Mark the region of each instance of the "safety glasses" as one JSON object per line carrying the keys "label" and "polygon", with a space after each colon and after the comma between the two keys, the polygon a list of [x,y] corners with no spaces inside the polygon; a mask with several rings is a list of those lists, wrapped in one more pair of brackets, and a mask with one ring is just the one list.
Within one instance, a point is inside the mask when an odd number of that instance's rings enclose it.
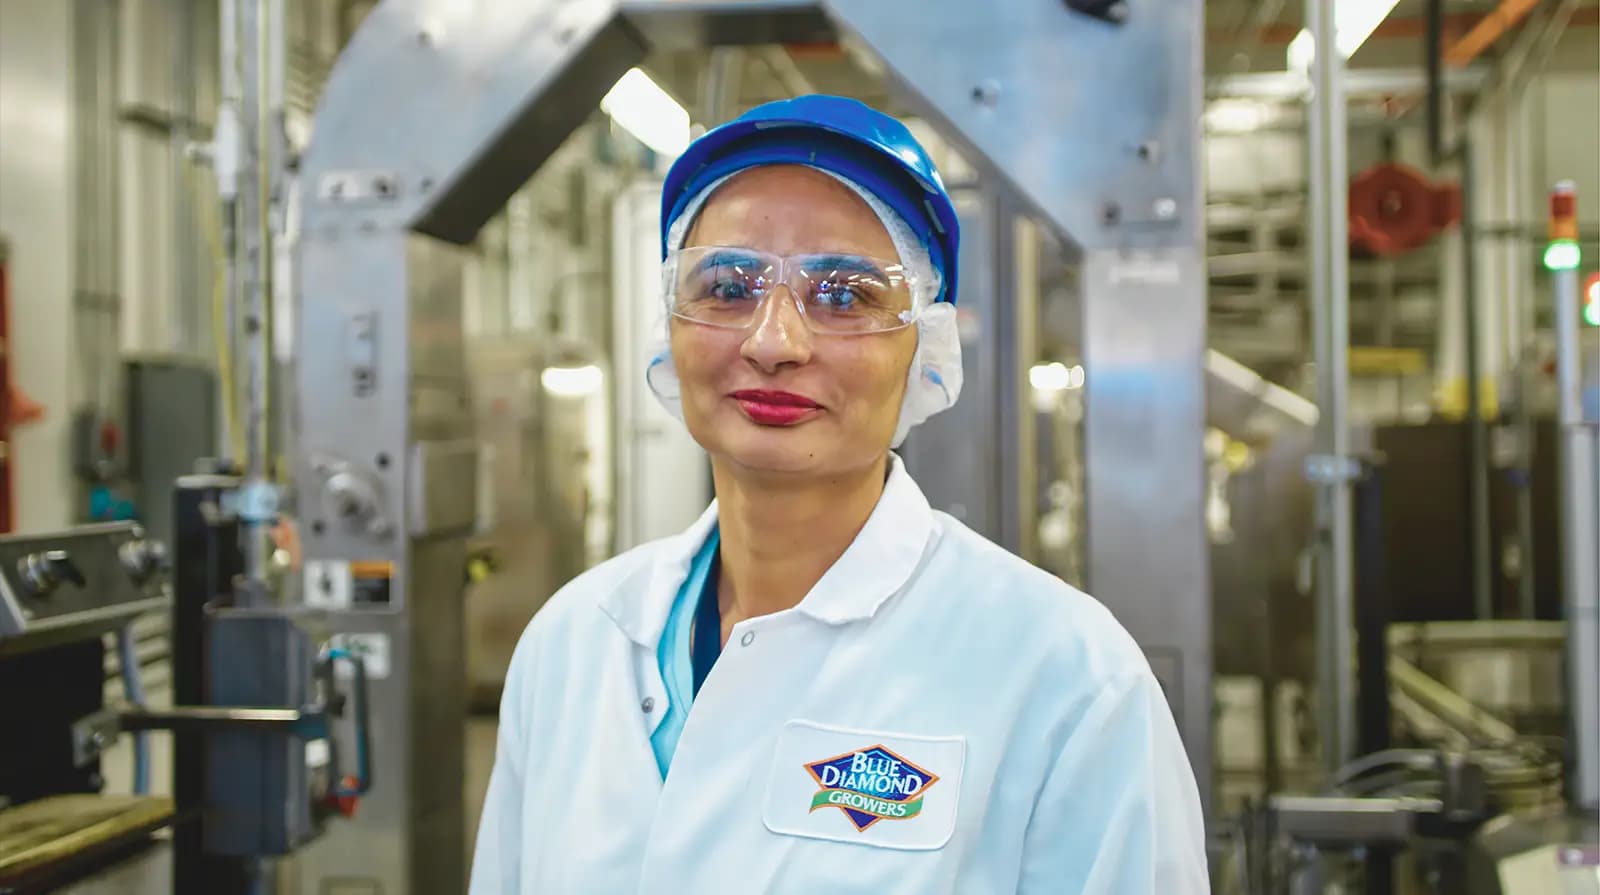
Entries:
{"label": "safety glasses", "polygon": [[664,267],[665,289],[670,312],[679,318],[722,328],[741,329],[752,326],[765,299],[780,285],[787,286],[803,319],[813,332],[850,335],[893,331],[912,325],[921,309],[916,296],[937,293],[937,284],[921,284],[897,262],[851,254],[827,253],[781,256],[749,248],[725,246],[696,246],[671,253]]}

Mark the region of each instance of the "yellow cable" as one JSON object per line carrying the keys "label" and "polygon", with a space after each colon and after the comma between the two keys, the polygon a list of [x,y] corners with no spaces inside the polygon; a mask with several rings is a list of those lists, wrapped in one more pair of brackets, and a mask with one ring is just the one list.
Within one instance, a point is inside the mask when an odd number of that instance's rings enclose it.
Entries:
{"label": "yellow cable", "polygon": [[212,295],[212,332],[222,400],[227,446],[233,460],[237,462],[242,456],[242,436],[239,428],[234,381],[234,366],[229,341],[226,322],[225,270],[227,262],[220,239],[220,226],[214,202],[200,193],[197,177],[191,175],[188,180],[195,204],[203,217],[202,227],[211,256],[214,272]]}

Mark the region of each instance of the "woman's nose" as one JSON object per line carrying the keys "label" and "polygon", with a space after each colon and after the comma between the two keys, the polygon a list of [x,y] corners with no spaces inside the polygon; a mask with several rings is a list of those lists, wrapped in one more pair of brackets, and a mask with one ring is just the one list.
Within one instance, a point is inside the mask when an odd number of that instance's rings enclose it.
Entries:
{"label": "woman's nose", "polygon": [[741,347],[741,353],[744,358],[765,372],[775,372],[786,364],[800,365],[809,361],[812,351],[812,335],[799,309],[792,291],[786,284],[772,290],[758,308],[749,334]]}

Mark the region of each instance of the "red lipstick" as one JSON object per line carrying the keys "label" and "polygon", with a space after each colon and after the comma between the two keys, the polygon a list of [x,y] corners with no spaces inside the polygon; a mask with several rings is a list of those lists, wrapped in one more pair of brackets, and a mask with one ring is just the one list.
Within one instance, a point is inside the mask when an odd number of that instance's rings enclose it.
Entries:
{"label": "red lipstick", "polygon": [[772,426],[788,426],[802,421],[821,411],[821,405],[803,395],[777,390],[743,390],[732,393],[732,397],[745,415],[757,424]]}

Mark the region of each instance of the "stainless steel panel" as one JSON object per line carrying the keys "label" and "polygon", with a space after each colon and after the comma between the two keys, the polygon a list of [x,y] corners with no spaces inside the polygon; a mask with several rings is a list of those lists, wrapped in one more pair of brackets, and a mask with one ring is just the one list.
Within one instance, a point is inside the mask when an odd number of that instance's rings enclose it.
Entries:
{"label": "stainless steel panel", "polygon": [[[974,433],[994,434],[1006,427],[998,380],[1008,360],[1002,350],[1014,341],[1005,338],[1000,308],[1008,299],[996,278],[996,259],[1001,246],[998,198],[994,195],[968,190],[953,195],[962,228],[960,299],[958,305],[961,322],[963,375],[962,398],[952,407],[913,430],[899,452],[934,508],[946,512],[986,537],[1001,542],[1002,528],[1000,501],[1006,475],[1016,464],[1006,462],[995,437],[974,437]],[[951,475],[949,470],[963,470],[960,475]]]}
{"label": "stainless steel panel", "polygon": [[464,245],[593,109],[618,76],[645,55],[639,36],[616,15],[611,2],[458,3],[453,0],[416,0],[380,4],[368,15],[336,65],[319,104],[314,138],[303,159],[305,183],[312,185],[356,172],[392,172],[388,194],[350,201],[312,198],[305,206],[306,230],[365,222],[375,227],[407,226]]}
{"label": "stainless steel panel", "polygon": [[[1135,7],[1124,25],[1114,25],[1076,13],[1060,2],[972,3],[965,0],[929,0],[912,4],[868,0],[827,0],[823,7],[843,32],[875,52],[906,94],[974,161],[1081,248],[1107,248],[1131,245],[1187,245],[1199,239],[1197,146],[1200,105],[1202,4],[1196,0]],[[958,48],[955,52],[929,52],[929,47]]]}
{"label": "stainless steel panel", "polygon": [[[330,611],[327,622],[332,632],[375,637],[388,651],[387,674],[371,679],[373,787],[354,818],[330,824],[325,835],[295,856],[286,878],[307,895],[319,894],[324,880],[371,881],[386,894],[460,891],[467,868],[460,833],[461,716],[466,702],[462,594],[465,547],[460,535],[473,519],[474,486],[448,497],[430,490],[471,481],[471,419],[460,330],[461,250],[394,230],[309,232],[301,248],[303,287],[298,331],[296,468],[306,560],[333,559],[392,562],[389,602]],[[354,476],[367,483],[385,518],[423,523],[420,537],[397,525],[386,531],[340,525],[323,513],[322,491],[337,476]],[[371,314],[376,376],[361,391],[348,374],[348,356],[341,349],[350,319]]]}
{"label": "stainless steel panel", "polygon": [[477,462],[477,443],[468,439],[449,442],[421,442],[414,445],[409,472],[410,492],[407,499],[408,530],[413,538],[468,533],[475,522]]}
{"label": "stainless steel panel", "polygon": [[288,865],[283,895],[321,895],[327,881],[374,885],[385,895],[464,891],[467,868],[461,786],[464,764],[462,724],[466,702],[461,587],[465,553],[459,538],[412,541],[406,564],[396,567],[395,589],[406,592],[406,612],[352,611],[329,613],[328,624],[331,632],[381,638],[389,650],[389,674],[370,679],[373,788],[361,801],[356,817],[329,822],[323,836],[298,852]]}
{"label": "stainless steel panel", "polygon": [[654,50],[682,50],[721,46],[826,42],[834,39],[834,31],[815,0],[621,0],[620,7],[624,17],[638,33],[646,37]]}
{"label": "stainless steel panel", "polygon": [[1204,492],[1202,436],[1205,417],[1202,371],[1205,313],[1203,264],[1197,248],[1180,248],[1142,252],[1100,251],[1088,253],[1082,265],[1086,483],[1087,581],[1089,591],[1108,606],[1158,665],[1172,670],[1164,684],[1204,797],[1209,805],[1212,617],[1203,506]]}

